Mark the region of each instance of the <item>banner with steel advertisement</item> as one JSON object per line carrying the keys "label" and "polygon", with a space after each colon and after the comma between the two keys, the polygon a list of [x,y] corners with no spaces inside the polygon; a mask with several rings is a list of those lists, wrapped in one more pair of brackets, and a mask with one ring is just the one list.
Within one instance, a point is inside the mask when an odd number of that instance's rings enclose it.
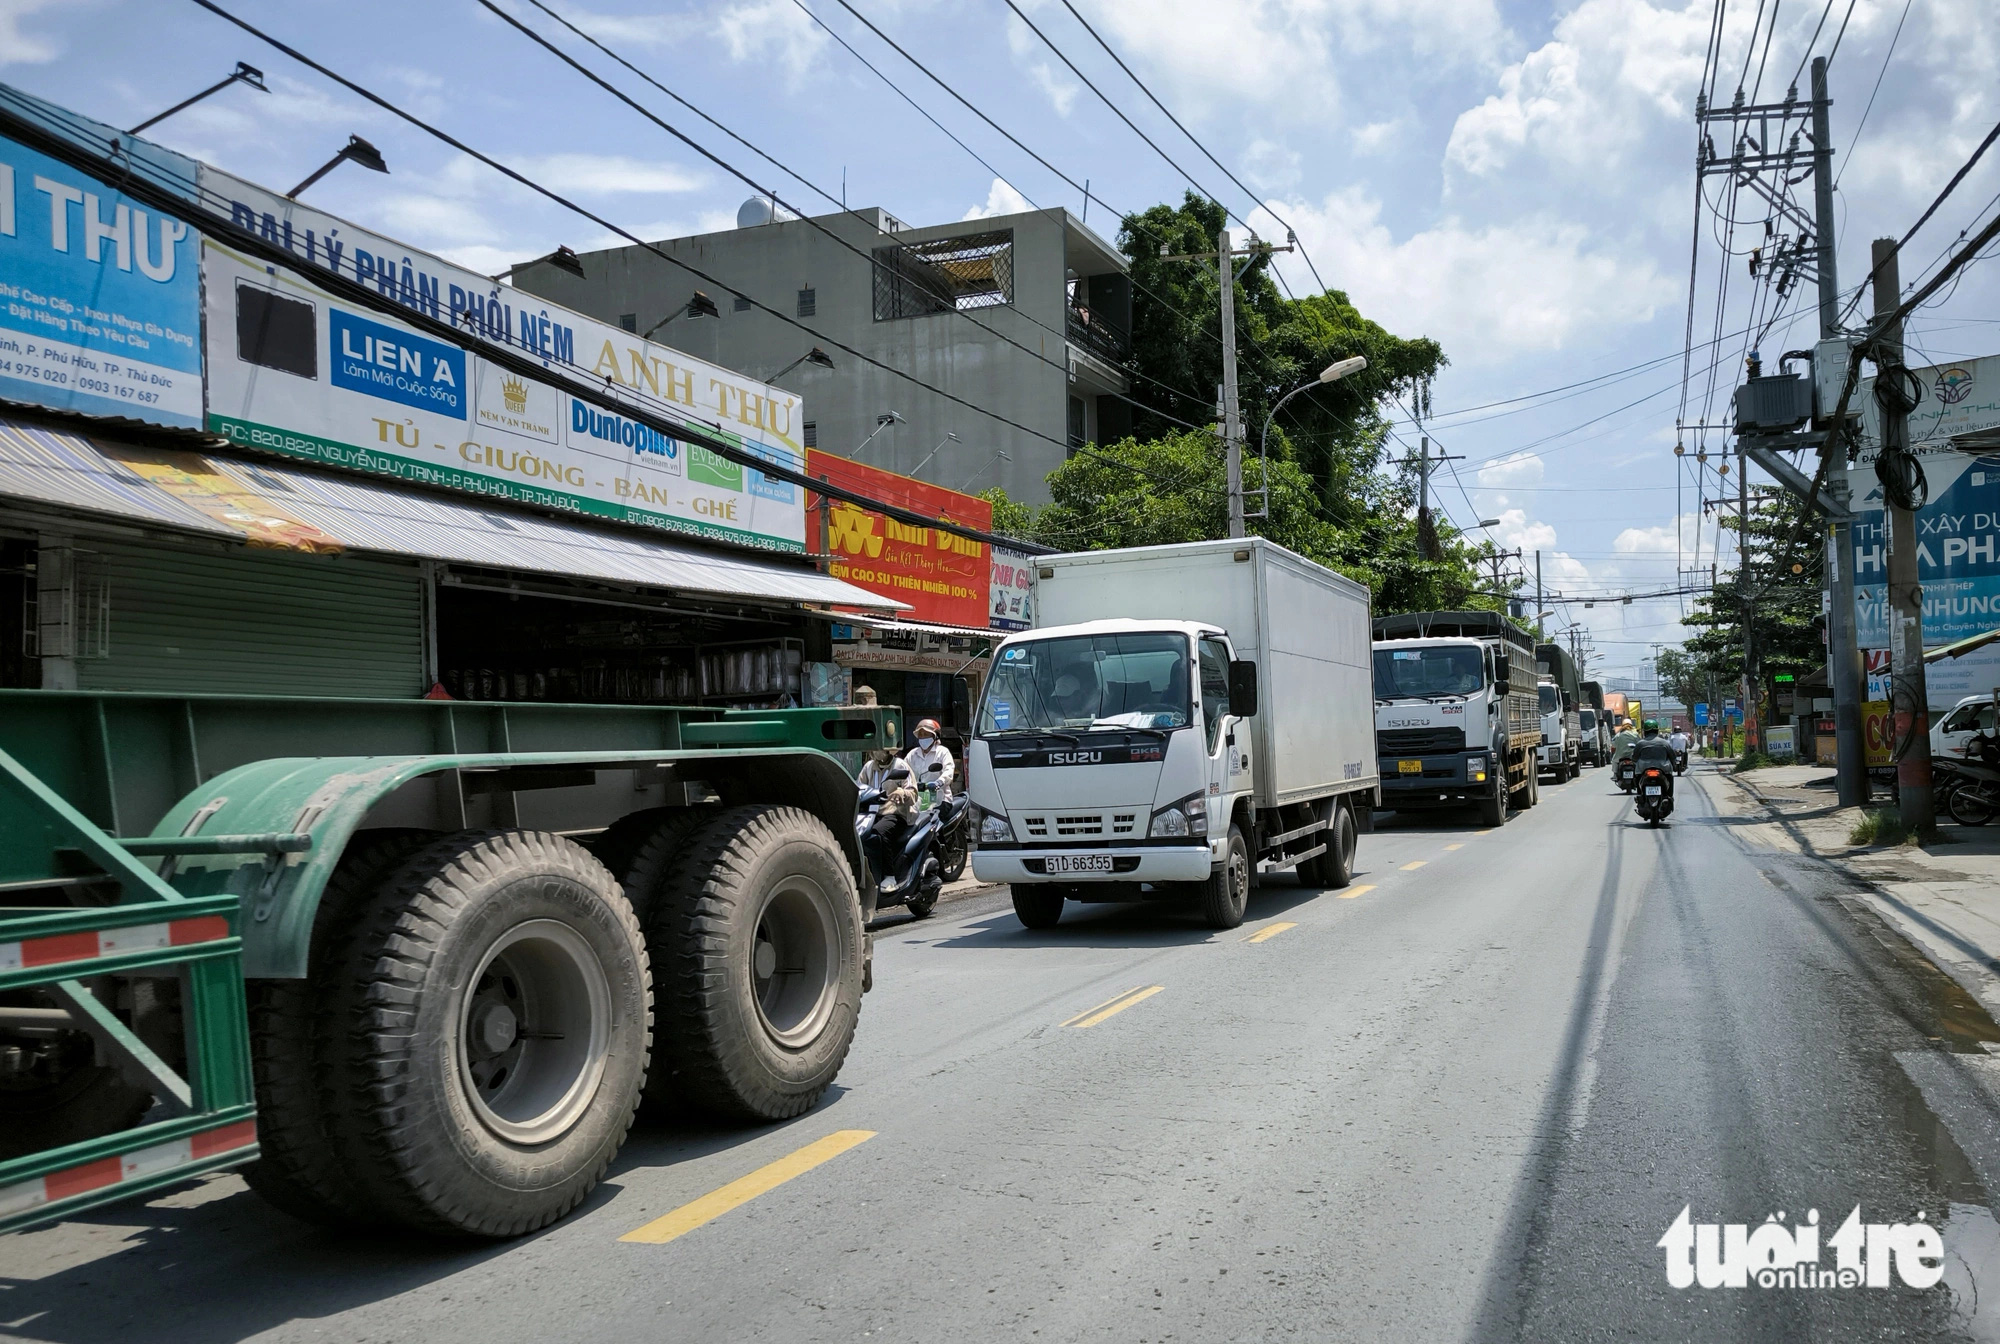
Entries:
{"label": "banner with steel advertisement", "polygon": [[[1931,648],[2000,627],[2000,355],[1913,369],[1924,391],[1908,421],[1911,449],[1924,470],[1929,500],[1916,515],[1918,576],[1923,588],[1923,640]],[[1858,393],[1863,410],[1863,439],[1848,476],[1851,502],[1856,518],[1853,529],[1858,641],[1863,647],[1887,645],[1886,572],[1888,543],[1881,486],[1873,467],[1879,451],[1880,414],[1869,379],[1862,382]]]}
{"label": "banner with steel advertisement", "polygon": [[[987,545],[931,527],[915,527],[844,501],[814,496],[811,502],[816,514],[810,550],[830,555],[829,572],[835,577],[909,604],[908,620],[984,628],[988,623],[991,574]],[[991,527],[991,502],[810,448],[807,452],[807,473],[817,479],[932,517],[945,518],[984,532]]]}
{"label": "banner with steel advertisement", "polygon": [[[803,491],[619,414],[619,405],[700,425],[720,438],[786,469],[799,469],[800,398],[464,270],[204,166],[201,179],[209,206],[300,257],[299,268],[273,268],[212,242],[203,250],[210,362],[208,428],[236,442],[330,464],[558,509],[773,549],[804,550]],[[333,271],[464,334],[464,343],[439,341],[381,313],[335,298],[312,282],[313,268]],[[604,402],[586,401],[480,358],[483,345],[499,346],[604,389]]]}
{"label": "banner with steel advertisement", "polygon": [[[112,186],[13,140],[0,138],[0,397],[86,415],[128,418],[166,426],[199,428],[202,416],[199,239],[189,224],[141,206]],[[0,105],[96,152],[123,134],[0,85]],[[134,174],[172,190],[194,182],[194,161],[125,136]]]}

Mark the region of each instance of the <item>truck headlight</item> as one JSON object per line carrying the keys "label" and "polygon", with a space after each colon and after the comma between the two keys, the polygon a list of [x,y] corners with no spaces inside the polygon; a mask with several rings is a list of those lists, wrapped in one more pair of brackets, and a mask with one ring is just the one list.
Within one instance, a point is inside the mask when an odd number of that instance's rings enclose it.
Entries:
{"label": "truck headlight", "polygon": [[1198,838],[1207,836],[1208,824],[1204,793],[1197,792],[1151,814],[1149,838]]}
{"label": "truck headlight", "polygon": [[1015,837],[1008,819],[1004,814],[988,811],[972,803],[969,820],[980,844],[991,844],[1012,843]]}
{"label": "truck headlight", "polygon": [[1476,783],[1485,781],[1487,777],[1487,759],[1483,756],[1468,757],[1467,764],[1468,775],[1472,781]]}

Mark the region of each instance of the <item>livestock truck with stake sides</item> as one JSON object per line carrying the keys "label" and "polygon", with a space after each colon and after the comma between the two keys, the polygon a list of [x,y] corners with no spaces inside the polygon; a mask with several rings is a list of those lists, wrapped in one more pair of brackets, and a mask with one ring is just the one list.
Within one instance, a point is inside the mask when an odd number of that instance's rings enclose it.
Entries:
{"label": "livestock truck with stake sides", "polygon": [[1528,635],[1501,614],[1479,611],[1446,611],[1381,617],[1375,620],[1373,654],[1377,746],[1384,808],[1405,810],[1474,805],[1488,827],[1505,823],[1509,806],[1533,807],[1538,799],[1542,721],[1533,643]]}
{"label": "livestock truck with stake sides", "polygon": [[1370,714],[1369,593],[1362,585],[1258,537],[1038,557],[1036,628],[1010,636],[995,649],[969,749],[975,874],[983,881],[1009,883],[1017,916],[1030,929],[1055,926],[1067,901],[1193,900],[1212,927],[1236,927],[1261,873],[1291,868],[1309,885],[1347,886],[1360,833],[1368,829],[1377,800]]}

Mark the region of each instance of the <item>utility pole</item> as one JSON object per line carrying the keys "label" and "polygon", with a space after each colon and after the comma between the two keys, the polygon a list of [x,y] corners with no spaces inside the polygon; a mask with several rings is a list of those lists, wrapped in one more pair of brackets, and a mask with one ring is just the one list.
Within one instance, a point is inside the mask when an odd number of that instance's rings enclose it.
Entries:
{"label": "utility pole", "polygon": [[[1886,569],[1892,686],[1892,707],[1900,816],[1905,830],[1926,835],[1935,828],[1922,631],[1922,600],[1914,510],[1898,504],[1895,491],[1884,489],[1889,545]],[[1878,324],[1899,307],[1900,287],[1896,241],[1878,238],[1872,245],[1874,315]],[[1885,467],[1908,455],[1907,409],[1900,400],[1905,391],[1897,386],[1895,402],[1879,396],[1882,429],[1881,462]],[[1903,328],[1899,319],[1877,328],[1874,341],[1878,391],[1903,371]]]}
{"label": "utility pole", "polygon": [[1218,237],[1218,253],[1220,288],[1220,319],[1223,360],[1223,402],[1229,519],[1228,534],[1231,539],[1246,536],[1244,499],[1242,485],[1241,437],[1233,295],[1235,278],[1231,236],[1225,228]]}
{"label": "utility pole", "polygon": [[1429,477],[1432,466],[1455,460],[1463,460],[1462,455],[1430,454],[1428,435],[1420,439],[1420,455],[1414,459],[1406,458],[1398,460],[1403,464],[1418,466],[1421,503],[1418,512],[1418,550],[1420,559],[1433,560],[1438,559],[1435,527],[1429,508]]}
{"label": "utility pole", "polygon": [[1739,456],[1739,581],[1743,604],[1743,664],[1741,693],[1743,710],[1745,750],[1749,750],[1752,742],[1761,742],[1756,689],[1753,630],[1754,598],[1750,580],[1750,566],[1747,483],[1749,459],[1747,453]]}
{"label": "utility pole", "polygon": [[[1835,722],[1837,798],[1841,807],[1863,806],[1869,798],[1861,708],[1865,679],[1857,636],[1850,495],[1846,484],[1840,426],[1828,426],[1828,493],[1835,517],[1827,531],[1824,570],[1828,593],[1827,650]],[[1839,336],[1832,156],[1826,57],[1813,60],[1811,84],[1816,263],[1821,341]]]}
{"label": "utility pole", "polygon": [[1543,639],[1543,625],[1544,597],[1541,554],[1539,548],[1535,553],[1536,599],[1536,614],[1535,623],[1537,640]]}

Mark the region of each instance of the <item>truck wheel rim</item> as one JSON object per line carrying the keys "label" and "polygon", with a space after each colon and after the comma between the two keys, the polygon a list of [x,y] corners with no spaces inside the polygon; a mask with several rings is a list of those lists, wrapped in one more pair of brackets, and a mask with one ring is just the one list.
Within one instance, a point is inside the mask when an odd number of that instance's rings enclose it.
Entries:
{"label": "truck wheel rim", "polygon": [[487,950],[464,998],[460,1016],[460,1077],[467,1097],[482,1123],[502,1139],[526,1146],[554,1141],[573,1127],[595,1098],[607,1061],[611,993],[599,956],[576,931],[554,920],[533,920],[509,929]]}
{"label": "truck wheel rim", "polygon": [[1230,897],[1233,907],[1240,908],[1247,904],[1249,870],[1247,849],[1238,841],[1230,846],[1228,865],[1228,879],[1230,883]]}
{"label": "truck wheel rim", "polygon": [[837,999],[839,958],[837,924],[832,898],[822,886],[802,875],[793,875],[780,882],[768,895],[758,917],[751,952],[753,994],[761,1020],[771,1037],[786,1048],[809,1046],[820,1035]]}

